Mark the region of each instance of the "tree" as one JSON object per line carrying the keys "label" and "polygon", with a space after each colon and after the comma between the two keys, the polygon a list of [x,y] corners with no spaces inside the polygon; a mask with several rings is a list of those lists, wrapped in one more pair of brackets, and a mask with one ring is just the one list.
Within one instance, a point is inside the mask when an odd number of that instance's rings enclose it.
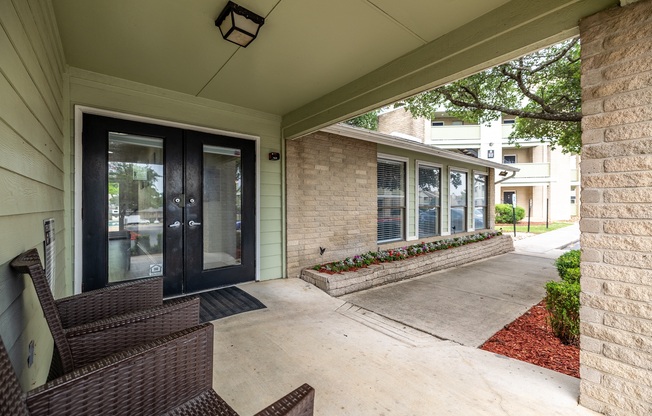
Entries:
{"label": "tree", "polygon": [[351,119],[345,121],[346,124],[357,127],[364,128],[370,130],[378,130],[378,110],[373,110],[373,111],[366,113]]}
{"label": "tree", "polygon": [[496,120],[502,114],[517,116],[514,130],[510,137],[512,143],[517,139],[550,141],[552,147],[559,146],[565,152],[579,153],[581,146],[581,125],[580,46],[578,38],[569,40],[452,83],[407,99],[397,105],[404,106],[415,117],[424,117],[434,119],[435,112],[443,107],[448,114],[472,123],[484,123]]}
{"label": "tree", "polygon": [[[119,201],[120,205],[121,215],[130,215],[139,210],[150,208],[160,208],[163,202],[162,197],[162,193],[157,190],[156,185],[161,177],[157,172],[148,165],[139,164],[124,162],[109,162],[109,184],[108,188],[110,203],[115,204]],[[138,174],[137,170],[141,171],[140,178],[137,178]]]}

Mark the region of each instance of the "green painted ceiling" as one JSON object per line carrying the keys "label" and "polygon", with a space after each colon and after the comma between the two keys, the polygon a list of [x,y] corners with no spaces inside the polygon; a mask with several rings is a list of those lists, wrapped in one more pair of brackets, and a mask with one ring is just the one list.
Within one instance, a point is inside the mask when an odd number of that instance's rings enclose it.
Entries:
{"label": "green painted ceiling", "polygon": [[579,19],[616,4],[617,0],[259,0],[238,0],[239,4],[267,18],[258,38],[247,48],[240,48],[223,40],[213,22],[228,0],[54,0],[53,4],[68,65],[83,69],[282,116],[285,136],[293,137],[375,107],[471,73],[577,33],[577,23]]}

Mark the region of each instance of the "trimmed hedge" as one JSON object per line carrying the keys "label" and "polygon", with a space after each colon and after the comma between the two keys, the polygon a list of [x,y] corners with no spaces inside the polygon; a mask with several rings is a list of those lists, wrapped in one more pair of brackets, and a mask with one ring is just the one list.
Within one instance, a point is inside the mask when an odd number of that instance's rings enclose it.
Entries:
{"label": "trimmed hedge", "polygon": [[[496,204],[495,207],[496,218],[495,219],[496,223],[507,224],[513,223],[514,211],[511,204]],[[521,220],[525,217],[525,209],[521,207],[517,206],[515,209],[516,220],[517,222]]]}
{"label": "trimmed hedge", "polygon": [[579,337],[579,317],[580,303],[579,299],[580,291],[580,250],[573,250],[563,254],[554,262],[562,281],[551,281],[546,284],[546,308],[549,313],[549,322],[555,335],[563,342],[567,344],[577,344]]}
{"label": "trimmed hedge", "polygon": [[[568,270],[575,269],[579,269],[580,265],[580,260],[581,250],[572,250],[563,254],[555,261],[555,265],[561,278],[566,281],[565,277],[568,273]],[[579,280],[579,275],[577,279],[570,278],[572,280]],[[575,274],[574,270],[571,274]],[[579,270],[576,271],[579,273]]]}
{"label": "trimmed hedge", "polygon": [[579,314],[580,304],[579,300],[580,286],[579,282],[572,283],[565,281],[557,282],[551,281],[546,284],[546,308],[550,314],[549,318],[549,322],[555,335],[564,343],[569,344],[577,344],[579,337]]}

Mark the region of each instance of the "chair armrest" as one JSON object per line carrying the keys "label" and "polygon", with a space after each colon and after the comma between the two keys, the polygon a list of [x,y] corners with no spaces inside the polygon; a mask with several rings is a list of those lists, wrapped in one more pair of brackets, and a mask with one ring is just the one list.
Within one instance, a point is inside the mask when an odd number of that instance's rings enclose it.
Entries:
{"label": "chair armrest", "polygon": [[126,283],[122,283],[64,298],[55,301],[64,328],[68,328],[89,323],[111,317],[154,307],[161,305],[163,296],[163,277],[153,277]]}
{"label": "chair armrest", "polygon": [[111,356],[54,380],[27,393],[27,405],[32,416],[51,415],[159,415],[212,388],[213,327],[209,322],[158,339],[152,342]]}
{"label": "chair armrest", "polygon": [[65,331],[73,359],[75,369],[103,358],[109,355],[190,327],[199,324],[199,297],[170,300],[163,305],[155,308],[115,317],[71,328]]}
{"label": "chair armrest", "polygon": [[255,416],[279,416],[283,415],[294,416],[312,416],[314,411],[314,401],[315,391],[309,384],[304,384],[288,394],[276,402],[257,413]]}
{"label": "chair armrest", "polygon": [[163,416],[187,416],[191,415],[204,416],[238,416],[238,413],[233,410],[213,389],[206,391],[190,400],[178,407],[164,414]]}

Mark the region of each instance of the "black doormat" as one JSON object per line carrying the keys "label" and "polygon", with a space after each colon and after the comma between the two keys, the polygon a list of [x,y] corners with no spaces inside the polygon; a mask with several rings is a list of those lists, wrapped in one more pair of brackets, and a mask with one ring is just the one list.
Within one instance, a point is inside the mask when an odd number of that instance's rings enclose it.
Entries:
{"label": "black doormat", "polygon": [[200,300],[200,320],[202,323],[249,311],[266,308],[264,304],[251,295],[236,287],[232,286],[199,294]]}

